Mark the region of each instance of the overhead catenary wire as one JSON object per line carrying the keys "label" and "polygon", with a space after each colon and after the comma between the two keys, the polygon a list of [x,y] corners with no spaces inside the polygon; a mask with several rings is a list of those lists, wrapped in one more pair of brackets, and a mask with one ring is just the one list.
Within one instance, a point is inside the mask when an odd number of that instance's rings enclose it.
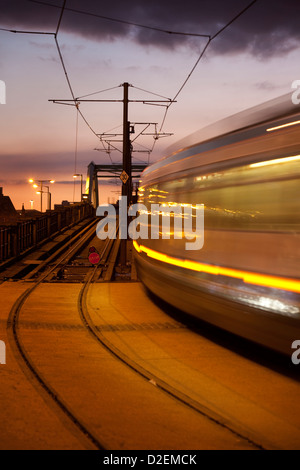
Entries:
{"label": "overhead catenary wire", "polygon": [[[61,64],[64,71],[66,80],[71,94],[74,101],[74,106],[76,106],[76,135],[75,139],[76,141],[75,147],[76,145],[75,152],[75,174],[77,173],[76,169],[77,163],[77,150],[78,128],[78,112],[86,124],[93,133],[98,138],[97,134],[90,125],[83,114],[79,108],[79,104],[76,99],[74,94],[68,74],[65,65],[57,37],[60,27],[64,11],[65,10],[66,0],[64,0],[63,6],[61,7],[61,11],[55,33],[53,32],[41,32],[31,31],[15,30],[4,28],[0,28],[0,30],[13,33],[26,34],[49,35],[54,37]],[[74,191],[73,193],[73,201],[74,199]],[[75,185],[74,190],[75,192]]]}
{"label": "overhead catenary wire", "polygon": [[[77,147],[78,125],[78,113],[79,113],[92,132],[97,136],[96,132],[93,130],[89,124],[79,108],[79,104],[76,99],[66,68],[63,58],[59,43],[57,38],[61,23],[65,8],[66,2],[66,0],[64,0],[63,6],[61,7],[61,11],[58,22],[54,38],[57,48],[61,63],[62,66],[65,74],[66,79],[71,95],[75,103],[77,112],[76,121],[76,139],[75,162],[75,174],[77,173],[76,169],[77,163]],[[73,194],[73,198],[74,200],[75,185],[74,186]]]}
{"label": "overhead catenary wire", "polygon": [[235,16],[224,26],[219,30],[211,37],[211,41],[213,40],[226,29],[235,21],[241,16],[250,8],[257,2],[257,0],[253,0],[242,10]]}
{"label": "overhead catenary wire", "polygon": [[[63,15],[65,10],[71,11],[82,14],[96,17],[108,20],[126,24],[142,28],[145,28],[154,30],[169,34],[176,34],[188,36],[193,36],[206,38],[207,41],[191,71],[189,73],[172,100],[166,98],[171,101],[166,105],[159,105],[166,108],[158,134],[154,139],[153,146],[151,152],[152,152],[160,133],[161,133],[170,107],[184,88],[206,52],[208,47],[216,37],[217,37],[250,8],[257,0],[252,1],[243,9],[213,35],[170,31],[163,29],[140,24],[118,19],[70,8],[66,7],[66,0],[64,0],[63,6],[56,5],[36,0],[26,0],[32,3],[40,4],[61,9],[60,15],[55,33],[51,32],[42,32],[20,31],[3,28],[0,28],[0,30],[14,33],[31,34],[46,34],[54,36],[55,41],[60,59],[65,75],[71,95],[78,112],[86,124],[96,137],[99,138],[99,136],[94,130],[88,122],[79,108],[79,98],[75,97],[63,58],[62,53],[57,38]],[[99,91],[80,97],[82,98],[103,92]],[[111,90],[119,87],[114,87],[103,91]],[[104,142],[100,139],[105,150]],[[162,96],[154,93],[152,93],[157,96]],[[142,91],[146,90],[140,89]]]}
{"label": "overhead catenary wire", "polygon": [[9,32],[17,34],[29,34],[46,35],[50,35],[54,36],[56,34],[52,32],[47,32],[31,31],[17,30],[5,28],[2,28],[1,26],[0,31],[2,31]]}
{"label": "overhead catenary wire", "polygon": [[[160,28],[152,27],[135,23],[108,17],[70,8],[66,8],[66,0],[64,0],[63,6],[54,5],[47,2],[43,2],[35,0],[27,0],[32,3],[36,3],[46,5],[53,7],[61,8],[61,11],[57,26],[55,33],[46,33],[49,34],[54,35],[55,41],[60,59],[71,94],[74,101],[75,102],[80,99],[117,88],[115,87],[81,96],[76,98],[72,88],[68,74],[65,65],[59,44],[57,39],[57,35],[60,27],[63,15],[65,10],[71,11],[108,20],[153,30],[163,32],[169,34],[174,34],[190,36],[204,37],[209,38],[208,43],[210,42],[210,36],[205,34],[178,32],[164,30]],[[98,137],[97,133],[93,130],[83,115],[76,103],[77,110],[85,122],[93,133]],[[169,107],[172,103],[166,106],[166,110],[161,127],[160,132],[161,132]],[[170,99],[158,94],[152,92],[148,92],[148,93],[170,100]],[[147,91],[140,88],[136,87],[135,88],[141,91]],[[196,63],[194,67],[190,74],[190,76],[197,65]],[[103,141],[100,139],[105,150],[106,150]],[[153,151],[156,140],[154,142],[152,149]],[[109,151],[109,156],[112,163],[112,160]],[[179,94],[181,90],[177,93]],[[182,86],[182,89],[185,84]],[[200,59],[199,57],[198,63]]]}
{"label": "overhead catenary wire", "polygon": [[[152,30],[163,33],[171,35],[179,35],[195,37],[205,37],[207,38],[211,37],[207,34],[186,32],[166,30],[167,29],[160,28],[153,26],[145,25],[129,21],[97,14],[73,8],[67,7],[66,6],[65,10],[80,14],[89,16],[110,21],[124,24],[141,28]],[[26,0],[30,2],[56,8],[61,8],[61,6],[37,0]]]}
{"label": "overhead catenary wire", "polygon": [[66,2],[66,0],[64,0],[63,6],[62,6],[60,15],[57,26],[56,30],[55,37],[57,37],[61,22],[65,8]]}
{"label": "overhead catenary wire", "polygon": [[135,86],[131,86],[134,88],[138,90],[142,91],[146,93],[151,94],[158,97],[163,98],[166,100],[172,101],[171,100],[171,98],[167,97],[164,96],[147,90],[145,90],[141,88]]}
{"label": "overhead catenary wire", "polygon": [[[82,112],[79,106],[78,98],[76,98],[69,78],[64,61],[59,44],[57,37],[55,37],[55,41],[60,59],[65,75],[68,86],[72,97],[74,101],[74,105],[76,106],[78,112],[85,123],[98,140],[100,138],[99,137],[96,131],[91,126]],[[59,103],[62,104],[69,104],[67,103]],[[109,155],[111,162],[112,162],[110,155]]]}
{"label": "overhead catenary wire", "polygon": [[60,16],[58,26],[56,30],[55,39],[55,41],[57,48],[61,64],[64,71],[65,76],[71,95],[78,112],[85,123],[94,135],[99,139],[99,137],[97,133],[91,126],[80,109],[78,99],[80,98],[76,98],[71,84],[65,64],[59,43],[57,37],[58,32],[60,24],[62,19],[63,13],[65,8],[66,0],[65,0],[62,8],[62,12]]}
{"label": "overhead catenary wire", "polygon": [[49,35],[54,37],[59,57],[71,95],[74,101],[74,104],[68,103],[57,103],[60,104],[68,105],[72,106],[76,106],[79,113],[81,117],[85,123],[94,135],[99,138],[96,132],[89,123],[82,112],[79,107],[78,98],[75,97],[67,71],[57,37],[60,27],[62,19],[63,14],[65,9],[66,0],[64,0],[64,3],[62,7],[60,5],[61,11],[55,32],[47,32],[31,31],[17,30],[6,28],[0,28],[0,31],[8,32],[18,34],[24,34],[45,35]]}
{"label": "overhead catenary wire", "polygon": [[171,100],[170,104],[166,105],[166,109],[163,118],[159,133],[162,132],[163,127],[170,107],[177,98],[187,83],[200,62],[212,41],[216,38],[234,22],[241,16],[257,2],[257,0],[252,0],[249,4],[236,15],[213,35],[208,37],[208,39],[197,60],[192,69],[177,92],[174,96],[173,100]]}
{"label": "overhead catenary wire", "polygon": [[212,36],[210,36],[206,44],[200,54],[197,60],[192,69],[183,83],[178,91],[175,95],[172,101],[169,106],[170,107],[172,103],[178,96],[184,87],[196,68],[200,61],[203,57],[208,47],[214,39],[218,36],[226,29],[252,6],[258,0],[254,0],[249,4],[241,11],[236,15],[224,26],[219,30]]}
{"label": "overhead catenary wire", "polygon": [[[134,26],[142,28],[151,29],[157,31],[164,32],[162,33],[181,35],[199,37],[207,38],[207,42],[192,69],[171,102],[166,107],[165,113],[163,118],[161,127],[159,132],[161,132],[169,109],[171,105],[176,99],[183,89],[196,68],[200,61],[204,55],[210,43],[226,29],[235,21],[247,11],[258,0],[253,0],[243,9],[213,35],[198,33],[193,33],[173,31],[168,30],[156,27],[152,27],[150,26],[110,17],[72,8],[66,8],[65,6],[66,0],[64,2],[60,19],[61,21],[62,14],[64,9],[78,13],[99,18]],[[60,6],[51,4],[47,2],[43,2],[39,0],[27,0],[33,3],[40,4],[58,8],[62,8]],[[84,95],[87,96],[92,96],[90,95]],[[141,89],[139,90],[146,91]]]}
{"label": "overhead catenary wire", "polygon": [[102,90],[95,92],[94,92],[84,95],[81,96],[76,98],[78,100],[91,96],[101,93],[103,93],[109,91],[114,90],[121,87],[123,85],[120,85],[113,87]]}
{"label": "overhead catenary wire", "polygon": [[[57,37],[63,16],[66,6],[66,0],[64,0],[63,6],[61,7],[61,11],[56,30],[55,36],[55,40],[60,59],[65,75],[69,88],[71,94],[74,101],[76,105],[77,112],[76,135],[76,140],[75,163],[75,174],[77,173],[76,169],[77,163],[77,146],[78,126],[78,112],[82,118],[89,128],[98,139],[99,137],[98,135],[90,125],[84,116],[79,107],[78,97],[76,99],[66,68],[62,54]],[[113,162],[109,151],[108,154],[112,164]],[[106,150],[104,145],[102,141],[103,148]],[[75,184],[74,186],[74,191],[75,193]],[[73,194],[73,200],[74,198],[74,193]]]}
{"label": "overhead catenary wire", "polygon": [[204,55],[208,47],[211,42],[211,39],[209,39],[200,54],[200,55],[197,60],[192,69],[177,92],[174,97],[173,100],[171,100],[170,104],[166,105],[166,107],[165,111],[159,131],[159,133],[161,133],[167,116],[169,109],[172,104],[176,99],[183,89],[193,73]]}

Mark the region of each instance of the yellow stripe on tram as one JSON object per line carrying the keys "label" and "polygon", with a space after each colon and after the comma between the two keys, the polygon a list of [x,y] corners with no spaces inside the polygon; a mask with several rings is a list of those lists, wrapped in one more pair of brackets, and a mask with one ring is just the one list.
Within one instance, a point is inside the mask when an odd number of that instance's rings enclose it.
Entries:
{"label": "yellow stripe on tram", "polygon": [[258,285],[273,288],[281,289],[297,293],[300,293],[300,281],[295,279],[275,276],[245,271],[207,264],[176,258],[156,251],[139,244],[135,241],[133,241],[133,245],[136,251],[145,253],[149,257],[162,262],[194,271],[217,275],[223,275],[234,278],[243,280],[246,283]]}

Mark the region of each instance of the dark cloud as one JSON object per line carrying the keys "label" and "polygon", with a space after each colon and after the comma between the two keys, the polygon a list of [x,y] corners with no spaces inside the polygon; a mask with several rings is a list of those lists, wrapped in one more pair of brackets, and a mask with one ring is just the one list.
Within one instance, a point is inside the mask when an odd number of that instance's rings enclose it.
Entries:
{"label": "dark cloud", "polygon": [[[167,34],[158,31],[111,21],[107,19],[94,17],[92,15],[100,15],[171,31],[178,31],[213,35],[249,4],[250,0],[163,0],[152,0],[148,2],[137,0],[126,2],[122,0],[112,0],[108,2],[96,2],[92,0],[75,0],[66,2],[66,8],[61,25],[61,30],[97,40],[119,40],[127,36],[143,45],[153,45],[166,48],[172,48],[188,42],[193,46],[201,43],[199,39]],[[260,58],[285,54],[300,46],[300,30],[299,26],[300,4],[299,0],[258,0],[254,5],[213,41],[210,51],[215,54],[232,54],[246,51]],[[43,5],[26,0],[0,0],[1,12],[0,26],[16,29],[21,28],[40,30],[55,31],[60,13],[60,9],[53,7],[64,4],[62,0],[40,0],[51,5]],[[77,13],[68,9],[81,10],[91,15]]]}

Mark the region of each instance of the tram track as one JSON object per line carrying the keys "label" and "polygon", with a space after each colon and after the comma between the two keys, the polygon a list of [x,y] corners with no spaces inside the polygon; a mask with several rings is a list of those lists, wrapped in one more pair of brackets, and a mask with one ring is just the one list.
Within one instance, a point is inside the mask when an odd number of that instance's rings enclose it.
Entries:
{"label": "tram track", "polygon": [[[117,262],[116,245],[111,240],[107,239],[101,252],[102,266],[95,266],[90,269],[86,276],[78,296],[77,306],[79,315],[83,326],[99,345],[111,354],[120,362],[136,374],[152,384],[159,390],[177,402],[232,434],[236,438],[245,442],[257,449],[264,449],[265,447],[255,440],[255,436],[251,435],[234,423],[229,421],[211,409],[176,388],[148,370],[117,347],[102,334],[101,329],[94,324],[87,307],[87,299],[91,285],[98,280],[104,265],[111,267]],[[52,273],[56,273],[58,268],[69,262],[72,253],[78,252],[79,246],[79,241],[66,254],[62,255],[50,269],[46,269],[18,299],[13,306],[8,317],[7,326],[10,342],[13,349],[22,363],[59,409],[90,442],[97,450],[105,450],[106,446],[102,441],[77,415],[44,376],[37,368],[23,344],[21,334],[23,326],[21,316],[24,305],[36,289],[44,282],[50,279]],[[85,243],[91,238],[88,230]],[[80,240],[80,250],[84,244],[84,240]],[[107,270],[103,276],[103,281],[107,275]]]}
{"label": "tram track", "polygon": [[214,423],[232,433],[238,438],[248,442],[259,450],[265,450],[264,446],[257,442],[254,436],[251,436],[237,426],[227,420],[222,416],[216,413],[204,405],[185,394],[143,367],[143,366],[131,358],[117,347],[102,334],[100,329],[93,322],[89,313],[87,305],[87,299],[89,288],[93,282],[93,278],[98,267],[95,267],[93,272],[89,276],[85,283],[82,287],[78,299],[78,309],[81,320],[83,324],[92,337],[102,346],[111,353],[114,357],[141,377],[157,387],[160,390],[180,403],[203,416]]}
{"label": "tram track", "polygon": [[[58,271],[62,269],[70,263],[70,262],[82,248],[85,245],[95,236],[95,226],[97,222],[94,220],[79,233],[74,237],[68,241],[67,245],[62,247],[60,247],[48,258],[40,265],[39,265],[29,273],[22,279],[27,280],[32,280],[35,276],[42,275],[41,282],[51,280],[51,276],[57,276]],[[43,271],[48,268],[49,268],[44,276]],[[66,247],[68,247],[68,251],[66,253]]]}
{"label": "tram track", "polygon": [[66,229],[45,241],[38,243],[34,250],[33,248],[19,256],[15,263],[5,263],[0,265],[0,283],[10,280],[17,281],[21,279],[26,280],[38,275],[42,270],[63,253],[64,253],[67,247],[71,247],[77,239],[80,239],[89,229],[95,225],[96,219],[82,221],[75,225]]}
{"label": "tram track", "polygon": [[[37,382],[60,410],[93,445],[97,450],[106,450],[102,443],[75,414],[66,403],[52,387],[50,383],[45,379],[31,359],[22,342],[20,333],[22,329],[19,325],[21,313],[25,303],[47,277],[59,267],[63,262],[67,263],[72,255],[85,243],[90,239],[90,229],[85,236],[80,241],[70,248],[68,252],[62,256],[50,270],[43,274],[39,279],[34,281],[33,285],[24,291],[16,301],[10,311],[7,322],[7,326],[8,336],[12,349],[17,356],[17,358],[22,364],[32,375]],[[48,262],[52,261],[49,258]]]}

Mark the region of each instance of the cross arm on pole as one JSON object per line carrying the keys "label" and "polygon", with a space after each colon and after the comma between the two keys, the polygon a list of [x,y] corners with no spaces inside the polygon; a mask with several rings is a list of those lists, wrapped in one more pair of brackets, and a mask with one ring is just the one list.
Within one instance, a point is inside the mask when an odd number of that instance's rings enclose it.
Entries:
{"label": "cross arm on pole", "polygon": [[[47,101],[57,104],[66,104],[70,102],[76,103],[89,102],[124,102],[124,100],[111,100],[113,99],[107,100],[109,99],[103,100],[85,100],[79,99],[81,100],[73,99],[50,99]],[[131,102],[138,103],[145,103],[143,104],[152,103],[173,103],[177,101],[175,101],[170,99],[168,100],[130,100],[126,101],[129,103]]]}

